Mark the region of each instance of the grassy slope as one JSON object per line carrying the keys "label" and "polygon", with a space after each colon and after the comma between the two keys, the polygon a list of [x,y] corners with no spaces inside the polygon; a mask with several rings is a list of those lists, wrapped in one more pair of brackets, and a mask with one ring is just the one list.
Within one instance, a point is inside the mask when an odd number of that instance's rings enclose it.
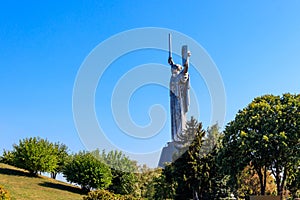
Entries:
{"label": "grassy slope", "polygon": [[42,176],[36,177],[28,177],[26,171],[4,164],[0,163],[0,185],[3,185],[5,189],[9,191],[11,196],[13,200],[41,200],[39,199],[48,200],[81,200],[82,196],[81,192],[79,188],[60,181],[54,180],[50,178]]}

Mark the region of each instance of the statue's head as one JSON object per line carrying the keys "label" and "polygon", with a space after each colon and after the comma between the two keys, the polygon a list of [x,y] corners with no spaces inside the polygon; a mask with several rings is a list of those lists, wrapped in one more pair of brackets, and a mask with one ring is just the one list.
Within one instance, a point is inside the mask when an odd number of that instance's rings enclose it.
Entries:
{"label": "statue's head", "polygon": [[174,64],[173,66],[172,64],[171,71],[172,75],[176,75],[179,74],[183,67],[182,66],[178,64]]}

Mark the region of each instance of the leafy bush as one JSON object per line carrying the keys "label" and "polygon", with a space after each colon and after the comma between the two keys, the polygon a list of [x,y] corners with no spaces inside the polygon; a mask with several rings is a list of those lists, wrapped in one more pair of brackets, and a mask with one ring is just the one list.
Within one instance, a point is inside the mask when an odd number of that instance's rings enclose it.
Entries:
{"label": "leafy bush", "polygon": [[109,187],[109,191],[111,191],[116,194],[123,194],[121,195],[130,194],[134,194],[136,189],[137,178],[135,174],[137,170],[137,165],[136,161],[130,160],[128,156],[126,156],[123,152],[119,151],[111,151],[107,153],[106,153],[104,149],[101,154],[99,150],[98,150],[91,152],[97,159],[101,160],[109,166],[110,166],[112,174],[112,183]]}
{"label": "leafy bush", "polygon": [[0,185],[0,200],[10,200],[11,199],[10,196],[9,192],[3,188],[4,187]]}
{"label": "leafy bush", "polygon": [[93,191],[89,192],[87,196],[83,197],[83,200],[143,200],[140,198],[136,198],[131,195],[121,195],[112,193],[106,190],[95,190],[97,191]]}
{"label": "leafy bush", "polygon": [[136,175],[133,173],[126,172],[113,169],[112,170],[112,174],[113,176],[112,183],[109,187],[109,190],[112,191],[117,194],[127,195],[130,194],[134,194],[135,186],[137,179]]}
{"label": "leafy bush", "polygon": [[105,189],[111,184],[112,176],[110,168],[108,166],[97,159],[90,153],[84,152],[80,152],[77,154],[73,155],[69,162],[65,166],[63,170],[63,174],[67,181],[80,185],[83,190],[88,191],[93,188],[96,189]]}
{"label": "leafy bush", "polygon": [[10,165],[15,165],[13,164],[14,162],[14,155],[11,151],[7,151],[5,150],[4,149],[3,154],[0,158],[0,162],[3,163]]}
{"label": "leafy bush", "polygon": [[93,191],[89,192],[87,196],[83,197],[83,200],[101,200],[99,199],[104,200],[114,200],[116,199],[114,194],[109,192],[110,191],[104,190],[96,190],[98,191]]}
{"label": "leafy bush", "polygon": [[57,165],[57,156],[55,150],[54,145],[48,141],[37,137],[27,138],[19,141],[19,145],[13,145],[13,151],[9,152],[4,152],[3,158],[6,163],[14,165],[14,166],[28,170],[32,175],[37,175],[38,172],[53,172]]}

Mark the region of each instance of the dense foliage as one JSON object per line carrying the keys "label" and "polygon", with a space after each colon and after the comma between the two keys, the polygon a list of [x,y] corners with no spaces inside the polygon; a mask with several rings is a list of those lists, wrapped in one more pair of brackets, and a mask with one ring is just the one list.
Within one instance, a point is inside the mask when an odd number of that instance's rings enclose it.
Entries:
{"label": "dense foliage", "polygon": [[31,175],[37,175],[38,172],[53,172],[57,166],[57,156],[55,150],[54,145],[47,140],[36,137],[31,138],[27,138],[19,141],[19,145],[13,145],[13,151],[4,151],[3,157],[2,161],[8,164],[14,165],[14,166],[28,170]]}
{"label": "dense foliage", "polygon": [[56,179],[57,174],[63,172],[63,170],[69,158],[68,149],[68,148],[65,144],[59,143],[55,143],[54,146],[55,155],[57,156],[57,165],[54,170],[54,171],[51,172],[51,178]]}
{"label": "dense foliage", "polygon": [[160,177],[162,172],[162,169],[158,168],[159,169],[151,169],[146,166],[147,165],[143,165],[139,167],[139,173],[135,174],[137,175],[137,180],[136,191],[137,192],[136,195],[137,197],[141,197],[147,199],[157,199],[155,198],[154,197],[156,193],[157,193],[155,185],[156,183],[156,179]]}
{"label": "dense foliage", "polygon": [[239,111],[234,120],[227,125],[223,142],[224,147],[222,153],[223,161],[223,167],[227,173],[235,178],[247,165],[251,164],[258,175],[260,182],[261,195],[265,195],[268,172],[270,170],[275,178],[278,194],[282,195],[289,176],[293,176],[295,169],[299,167],[300,153],[300,95],[285,94],[282,96],[267,95],[256,98],[245,108]]}
{"label": "dense foliage", "polygon": [[94,157],[91,153],[85,152],[79,152],[71,157],[70,161],[66,164],[63,170],[63,174],[67,181],[78,184],[85,191],[89,191],[92,189],[105,189],[111,184],[112,176],[110,168],[105,164],[99,160]]}
{"label": "dense foliage", "polygon": [[97,150],[91,153],[98,159],[102,161],[106,164],[111,168],[112,178],[112,184],[108,187],[110,188],[108,189],[116,194],[133,194],[135,193],[137,178],[135,174],[137,170],[137,165],[136,161],[130,160],[128,156],[126,156],[123,152],[119,151],[111,151],[107,153],[103,150],[100,154],[100,152],[101,151]]}
{"label": "dense foliage", "polygon": [[[220,134],[216,125],[209,129],[207,132],[202,129],[202,124],[197,122],[193,117],[188,123],[187,136],[189,139],[193,134],[193,139],[190,143],[190,139],[186,140],[190,145],[182,144],[183,149],[187,149],[178,159],[164,168],[162,175],[158,180],[157,185],[158,192],[163,196],[160,198],[187,199],[219,199],[228,196],[228,191],[226,187],[226,179],[220,173],[220,166],[217,165],[217,156],[219,145],[218,146]],[[158,189],[160,188],[165,188],[162,190]]]}
{"label": "dense foliage", "polygon": [[300,198],[300,167],[298,167],[294,169],[290,169],[292,170],[292,174],[291,172],[288,179],[287,186],[288,190],[292,193],[293,198]]}
{"label": "dense foliage", "polygon": [[115,194],[106,190],[95,190],[97,191],[93,191],[89,192],[87,196],[83,197],[83,200],[143,200],[140,198],[136,198],[131,195],[125,195]]}
{"label": "dense foliage", "polygon": [[177,151],[173,156],[174,161],[170,163],[163,169],[149,169],[146,165],[138,166],[136,161],[131,160],[122,151],[111,151],[107,153],[104,151],[82,152],[69,156],[67,146],[59,143],[52,143],[40,138],[31,138],[20,140],[19,145],[13,145],[13,151],[4,150],[0,161],[12,165],[28,170],[33,176],[40,172],[50,172],[53,179],[57,173],[63,173],[68,182],[79,184],[85,192],[95,188],[83,199],[143,199],[200,199],[204,200],[225,199],[232,194],[240,198],[245,198],[250,195],[283,195],[285,189],[294,197],[300,197],[300,95],[285,94],[282,96],[266,95],[255,99],[246,107],[238,112],[234,120],[227,124],[223,134],[216,123],[205,131],[195,118],[188,121],[185,131],[179,136],[181,140],[175,144]]}

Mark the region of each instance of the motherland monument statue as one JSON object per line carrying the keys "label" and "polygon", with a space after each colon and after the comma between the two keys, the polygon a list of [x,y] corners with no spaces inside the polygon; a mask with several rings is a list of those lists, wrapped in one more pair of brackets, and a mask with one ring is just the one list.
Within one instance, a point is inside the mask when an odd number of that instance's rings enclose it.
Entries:
{"label": "motherland monument statue", "polygon": [[189,62],[189,58],[191,54],[188,50],[187,45],[182,46],[182,66],[173,62],[172,55],[171,39],[171,35],[169,35],[169,57],[168,62],[170,65],[172,74],[170,80],[170,100],[171,122],[171,135],[174,142],[178,141],[180,136],[185,128],[186,122],[186,113],[187,115],[190,100],[189,97],[189,76],[188,72]]}
{"label": "motherland monument statue", "polygon": [[186,115],[188,111],[190,99],[189,94],[189,76],[188,72],[189,64],[189,58],[191,55],[187,45],[182,45],[182,65],[178,64],[175,64],[172,58],[172,41],[171,34],[169,34],[169,55],[168,62],[171,66],[170,91],[170,100],[171,122],[171,135],[172,141],[168,143],[166,147],[163,148],[159,162],[158,167],[164,167],[164,163],[168,162],[172,162],[172,158],[173,154],[176,150],[175,148],[175,144],[180,141],[180,137],[183,133],[186,125]]}

